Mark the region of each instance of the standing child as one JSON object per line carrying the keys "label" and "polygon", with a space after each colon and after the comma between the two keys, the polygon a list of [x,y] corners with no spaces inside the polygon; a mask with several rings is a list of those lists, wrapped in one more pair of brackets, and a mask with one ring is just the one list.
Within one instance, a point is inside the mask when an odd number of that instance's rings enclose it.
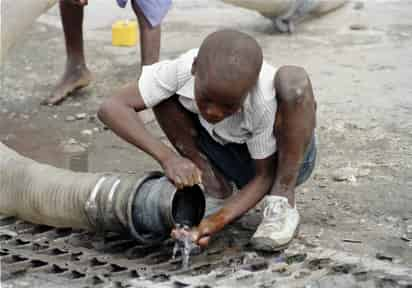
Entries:
{"label": "standing child", "polygon": [[[60,0],[59,4],[61,17],[65,39],[67,58],[65,71],[61,79],[52,92],[50,96],[41,103],[47,105],[55,105],[60,103],[71,93],[89,85],[92,79],[91,73],[87,67],[84,54],[83,31],[83,24],[84,6],[88,4],[88,0]],[[141,56],[141,66],[152,64],[158,61],[159,57],[161,33],[161,22],[169,9],[171,5],[171,0],[131,0],[131,5],[137,17],[141,38],[140,46]],[[128,0],[117,0],[119,6],[124,8]]]}

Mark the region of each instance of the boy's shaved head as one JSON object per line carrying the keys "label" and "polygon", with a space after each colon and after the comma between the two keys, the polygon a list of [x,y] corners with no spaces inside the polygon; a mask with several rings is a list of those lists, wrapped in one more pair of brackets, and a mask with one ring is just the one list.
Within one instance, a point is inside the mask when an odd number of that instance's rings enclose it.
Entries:
{"label": "boy's shaved head", "polygon": [[202,79],[206,81],[222,82],[222,81],[231,83],[240,81],[253,82],[257,80],[263,61],[262,51],[255,39],[244,33],[233,30],[222,30],[210,34],[203,42],[199,50],[197,58],[197,72]]}
{"label": "boy's shaved head", "polygon": [[195,76],[195,98],[201,114],[208,122],[216,123],[233,114],[240,110],[246,96],[250,90],[257,82],[263,61],[262,51],[256,40],[244,33],[232,30],[222,30],[211,34],[204,40],[200,48],[196,59],[193,65],[193,73]]}

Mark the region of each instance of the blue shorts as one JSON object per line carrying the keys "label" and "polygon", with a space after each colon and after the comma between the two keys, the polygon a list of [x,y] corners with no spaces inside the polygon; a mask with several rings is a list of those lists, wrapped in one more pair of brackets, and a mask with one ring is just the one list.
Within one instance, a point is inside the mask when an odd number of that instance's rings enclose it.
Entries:
{"label": "blue shorts", "polygon": [[[240,189],[250,182],[256,174],[254,161],[250,155],[246,144],[228,143],[230,144],[223,145],[217,142],[213,139],[202,125],[198,122],[198,130],[199,134],[198,141],[198,145],[200,149],[208,158],[211,163],[224,175],[227,180],[234,182],[239,189]],[[300,185],[308,179],[314,170],[316,160],[317,152],[315,136],[313,136],[312,140],[306,150],[304,160],[300,168],[297,180],[296,186]]]}
{"label": "blue shorts", "polygon": [[[149,23],[153,27],[160,25],[163,19],[166,15],[171,6],[172,0],[132,0],[140,9]],[[123,8],[127,5],[128,0],[117,0],[118,5]]]}

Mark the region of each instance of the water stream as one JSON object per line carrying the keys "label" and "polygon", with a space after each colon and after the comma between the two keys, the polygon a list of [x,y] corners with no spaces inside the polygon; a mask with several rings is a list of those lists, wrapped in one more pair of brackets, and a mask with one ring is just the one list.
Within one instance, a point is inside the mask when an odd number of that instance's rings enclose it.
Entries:
{"label": "water stream", "polygon": [[176,227],[177,230],[181,230],[182,231],[175,234],[179,235],[175,238],[175,246],[174,244],[172,259],[176,259],[176,258],[180,251],[180,254],[182,258],[182,268],[184,269],[188,269],[190,265],[190,255],[194,252],[199,251],[200,247],[192,241],[190,230],[190,227],[186,225],[181,225],[177,224]]}

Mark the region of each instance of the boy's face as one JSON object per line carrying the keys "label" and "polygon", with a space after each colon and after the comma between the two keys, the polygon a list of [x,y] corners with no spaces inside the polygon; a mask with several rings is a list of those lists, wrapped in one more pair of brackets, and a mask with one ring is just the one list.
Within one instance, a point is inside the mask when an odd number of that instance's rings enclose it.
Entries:
{"label": "boy's face", "polygon": [[[239,111],[241,108],[243,101],[231,100],[235,97],[227,97],[231,94],[228,93],[234,94],[223,87],[212,87],[215,85],[202,85],[201,81],[195,77],[195,97],[196,103],[199,109],[200,113],[205,120],[210,123],[215,124],[232,115]],[[242,95],[241,95],[236,98],[240,99]]]}
{"label": "boy's face", "polygon": [[220,81],[209,81],[201,78],[197,73],[193,73],[195,77],[194,91],[196,103],[202,116],[207,122],[215,124],[234,114],[240,110],[248,91],[242,88],[242,84],[236,86],[238,87],[232,87],[235,85],[229,85]]}

